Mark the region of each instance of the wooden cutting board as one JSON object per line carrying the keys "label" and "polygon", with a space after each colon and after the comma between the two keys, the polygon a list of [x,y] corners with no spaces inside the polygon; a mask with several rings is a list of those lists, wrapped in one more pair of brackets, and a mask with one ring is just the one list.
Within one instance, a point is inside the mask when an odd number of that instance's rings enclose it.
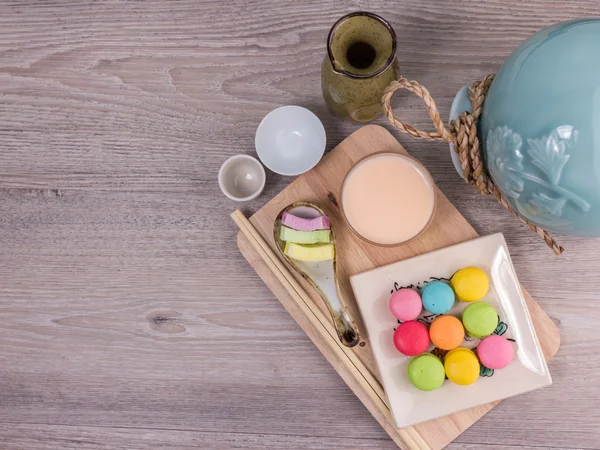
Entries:
{"label": "wooden cutting board", "polygon": [[[336,233],[336,244],[341,290],[358,325],[361,333],[361,343],[352,349],[376,379],[381,382],[365,330],[349,282],[349,276],[376,267],[477,237],[477,233],[438,189],[438,206],[433,223],[422,235],[408,244],[396,247],[379,247],[368,244],[356,237],[345,225],[337,204],[343,179],[354,163],[366,155],[380,151],[407,152],[388,131],[378,125],[368,125],[355,132],[336,147],[312,170],[298,178],[251,217],[250,222],[274,251],[273,224],[276,216],[286,206],[296,201],[308,201],[321,206],[330,217]],[[314,329],[314,320],[310,322],[251,245],[245,236],[238,233],[238,246],[240,251],[275,295],[391,437],[401,448],[416,449],[442,449],[498,403],[492,403],[477,407],[401,430],[395,428],[388,409],[375,404],[364,389],[364,380],[357,379],[356,372],[349,372],[339,359],[347,357],[331,351],[331,344],[324,341],[323,334]],[[546,360],[550,359],[557,353],[560,343],[560,336],[557,327],[527,292],[523,290]],[[317,307],[329,318],[326,307],[314,289],[298,275],[292,272]],[[333,328],[332,324],[327,323],[323,326]]]}

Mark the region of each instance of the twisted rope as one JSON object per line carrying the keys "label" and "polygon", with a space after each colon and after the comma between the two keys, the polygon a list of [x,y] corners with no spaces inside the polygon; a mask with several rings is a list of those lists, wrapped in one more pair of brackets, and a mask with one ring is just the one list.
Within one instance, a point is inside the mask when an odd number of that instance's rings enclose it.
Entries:
{"label": "twisted rope", "polygon": [[[487,173],[482,161],[479,140],[477,134],[477,122],[481,114],[485,96],[493,80],[494,74],[489,74],[481,81],[473,82],[469,87],[469,95],[472,107],[472,113],[464,112],[456,120],[452,120],[448,129],[441,118],[435,102],[426,88],[415,81],[402,78],[391,83],[386,89],[382,98],[383,109],[390,123],[402,131],[417,139],[434,140],[454,143],[454,150],[458,154],[462,169],[464,179],[470,184],[476,187],[481,194],[488,195],[492,194],[504,207],[545,241],[556,255],[560,255],[564,250],[548,232],[530,222],[522,216],[508,203]],[[436,131],[428,132],[420,130],[399,120],[394,116],[391,105],[391,100],[395,92],[401,89],[405,89],[411,91],[423,100],[425,104]]]}

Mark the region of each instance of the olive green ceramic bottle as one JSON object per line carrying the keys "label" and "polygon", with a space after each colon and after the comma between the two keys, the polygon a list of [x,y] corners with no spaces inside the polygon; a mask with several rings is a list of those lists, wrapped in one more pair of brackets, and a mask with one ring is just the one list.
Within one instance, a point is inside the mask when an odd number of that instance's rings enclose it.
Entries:
{"label": "olive green ceramic bottle", "polygon": [[399,66],[395,57],[396,49],[396,38],[394,30],[389,23],[379,16],[368,12],[354,12],[342,17],[333,25],[328,36],[327,53],[322,65],[322,90],[325,101],[334,113],[343,118],[349,118],[357,122],[370,122],[382,114],[381,98],[385,88],[400,75]]}

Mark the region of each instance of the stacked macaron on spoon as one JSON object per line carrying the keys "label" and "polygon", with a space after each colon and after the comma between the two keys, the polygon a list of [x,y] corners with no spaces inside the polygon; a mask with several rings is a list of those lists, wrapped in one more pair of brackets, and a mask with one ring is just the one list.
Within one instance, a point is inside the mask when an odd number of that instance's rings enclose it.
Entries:
{"label": "stacked macaron on spoon", "polygon": [[348,310],[345,302],[339,291],[336,261],[335,238],[330,219],[318,206],[305,202],[297,202],[287,207],[277,216],[274,226],[274,239],[283,258],[310,283],[314,286],[327,306],[330,313],[339,338],[343,345],[350,347],[357,345],[359,341],[358,329]]}

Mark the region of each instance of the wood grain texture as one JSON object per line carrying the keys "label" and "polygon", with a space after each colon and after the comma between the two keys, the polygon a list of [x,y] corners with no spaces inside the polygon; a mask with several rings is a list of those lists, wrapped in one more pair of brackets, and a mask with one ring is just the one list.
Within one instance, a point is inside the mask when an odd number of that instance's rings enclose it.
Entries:
{"label": "wood grain texture", "polygon": [[[0,424],[2,448],[63,449],[78,439],[90,448],[150,448],[163,443],[174,448],[395,448],[390,440],[243,259],[235,245],[236,228],[228,216],[237,205],[222,196],[215,180],[224,159],[236,153],[254,154],[254,130],[266,112],[284,103],[310,107],[325,122],[329,150],[358,127],[329,116],[320,94],[319,73],[328,28],[341,14],[362,8],[378,12],[393,24],[399,39],[398,55],[403,73],[427,86],[445,117],[454,92],[467,82],[494,71],[517,44],[537,30],[556,21],[599,14],[598,1],[502,0],[451,2],[447,0],[301,1],[160,1],[138,2],[0,1]],[[599,448],[600,347],[598,278],[600,241],[563,237],[566,253],[558,259],[493,200],[481,196],[455,176],[445,145],[414,141],[395,132],[401,143],[430,170],[439,187],[480,234],[503,231],[522,284],[551,316],[560,322],[563,346],[551,364],[553,387],[504,401],[453,443],[449,448]],[[398,94],[395,113],[421,129],[430,124],[418,98]],[[269,173],[264,195],[244,206],[247,213],[255,211],[292,180]]]}

